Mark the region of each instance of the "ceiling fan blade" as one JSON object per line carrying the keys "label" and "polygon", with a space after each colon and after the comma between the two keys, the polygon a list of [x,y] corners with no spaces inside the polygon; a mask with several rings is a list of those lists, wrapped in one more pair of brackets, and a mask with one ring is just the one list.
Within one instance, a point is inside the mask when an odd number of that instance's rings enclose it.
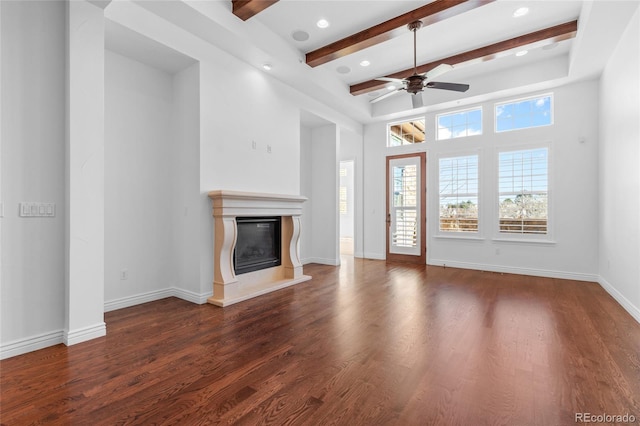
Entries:
{"label": "ceiling fan blade", "polygon": [[466,92],[470,86],[467,84],[450,83],[442,82],[436,82],[430,81],[424,86],[428,88],[447,90],[462,92]]}
{"label": "ceiling fan blade", "polygon": [[423,98],[422,96],[422,92],[417,92],[419,93],[414,94],[411,96],[412,104],[413,108],[419,108],[424,106]]}
{"label": "ceiling fan blade", "polygon": [[391,82],[400,83],[402,83],[406,80],[401,79],[384,77],[379,77],[381,78],[376,78],[375,80]]}
{"label": "ceiling fan blade", "polygon": [[424,74],[426,78],[430,80],[431,79],[435,78],[453,69],[453,66],[452,66],[448,64],[441,64],[430,70]]}
{"label": "ceiling fan blade", "polygon": [[401,89],[397,89],[384,94],[371,100],[370,103],[375,103],[382,100],[387,98],[398,93],[403,90],[406,90],[403,88],[399,88]]}

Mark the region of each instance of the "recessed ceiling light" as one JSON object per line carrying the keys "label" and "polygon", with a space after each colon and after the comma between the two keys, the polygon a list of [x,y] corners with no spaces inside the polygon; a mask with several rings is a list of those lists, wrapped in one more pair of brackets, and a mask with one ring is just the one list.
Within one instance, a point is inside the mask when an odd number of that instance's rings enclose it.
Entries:
{"label": "recessed ceiling light", "polygon": [[370,61],[366,60],[364,60],[360,62],[360,65],[364,67],[366,67],[370,65]]}
{"label": "recessed ceiling light", "polygon": [[342,74],[346,74],[350,72],[352,70],[347,66],[340,66],[335,70],[339,73]]}
{"label": "recessed ceiling light", "polygon": [[330,23],[325,19],[319,19],[316,24],[318,28],[324,28],[322,29],[329,27]]}
{"label": "recessed ceiling light", "polygon": [[291,35],[294,40],[300,42],[305,41],[309,39],[309,35],[307,32],[300,30],[296,30]]}
{"label": "recessed ceiling light", "polygon": [[529,8],[527,7],[521,7],[519,8],[513,12],[513,17],[516,18],[524,16],[528,14],[529,12]]}
{"label": "recessed ceiling light", "polygon": [[387,84],[386,88],[391,91],[391,90],[395,90],[397,88],[392,84],[388,85]]}
{"label": "recessed ceiling light", "polygon": [[267,71],[270,71],[272,69],[272,65],[268,63],[266,63],[262,65],[263,69]]}
{"label": "recessed ceiling light", "polygon": [[514,54],[518,57],[526,55],[529,52],[526,50],[522,50],[517,52]]}

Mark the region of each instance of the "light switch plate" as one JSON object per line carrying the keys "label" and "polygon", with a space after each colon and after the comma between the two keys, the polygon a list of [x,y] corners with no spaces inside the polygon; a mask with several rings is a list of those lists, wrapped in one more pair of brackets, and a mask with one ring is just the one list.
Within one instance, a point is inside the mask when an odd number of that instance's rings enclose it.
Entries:
{"label": "light switch plate", "polygon": [[29,202],[21,202],[19,205],[19,217],[55,217],[55,203]]}

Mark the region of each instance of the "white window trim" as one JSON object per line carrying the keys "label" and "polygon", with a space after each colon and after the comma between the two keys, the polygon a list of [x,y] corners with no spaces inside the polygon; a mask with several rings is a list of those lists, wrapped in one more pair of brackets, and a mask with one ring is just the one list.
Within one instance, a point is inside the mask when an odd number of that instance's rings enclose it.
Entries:
{"label": "white window trim", "polygon": [[[553,157],[552,142],[548,141],[547,142],[502,146],[495,149],[494,159],[495,163],[494,178],[493,184],[495,196],[491,203],[492,207],[492,236],[491,240],[497,242],[511,242],[524,243],[547,244],[555,244],[555,234],[554,230],[555,224],[553,190],[555,186],[553,170]],[[547,222],[547,234],[508,234],[500,232],[499,219],[499,154],[502,152],[507,152],[538,149],[547,148]]]}
{"label": "white window trim", "polygon": [[[482,105],[478,105],[476,106],[463,109],[455,110],[447,112],[440,113],[435,115],[434,124],[435,133],[434,137],[436,141],[450,141],[456,139],[462,139],[477,136],[482,136],[484,133],[484,111]],[[438,126],[439,117],[443,116],[472,111],[480,109],[481,117],[480,123],[481,127],[481,133],[477,135],[470,135],[458,137],[457,138],[439,139],[439,124]],[[494,112],[495,115],[495,109]]]}
{"label": "white window trim", "polygon": [[[386,122],[386,139],[385,148],[394,150],[398,149],[402,149],[411,146],[421,146],[426,145],[427,139],[426,137],[427,133],[427,123],[426,116],[417,116],[413,117],[408,117],[403,119],[390,122]],[[395,146],[390,146],[390,129],[392,125],[400,124],[411,121],[418,121],[420,120],[424,121],[425,125],[425,138],[424,142],[411,144],[406,144]]]}
{"label": "white window trim", "polygon": [[[434,211],[435,215],[435,228],[434,237],[442,239],[485,240],[484,231],[486,228],[483,224],[483,218],[484,202],[482,192],[483,168],[482,149],[475,149],[473,150],[466,150],[451,152],[441,153],[436,156],[436,180],[435,201],[433,204],[435,207]],[[440,159],[461,157],[475,155],[479,158],[478,159],[478,231],[474,232],[454,231],[449,231],[445,232],[440,230],[440,195],[439,191],[440,185]]]}
{"label": "white window trim", "polygon": [[[555,117],[555,106],[554,93],[552,92],[530,96],[494,103],[493,108],[494,129],[494,133],[506,133],[514,131],[521,131],[535,129],[543,127],[548,127],[554,125]],[[550,98],[550,106],[551,122],[546,125],[516,129],[500,130],[497,129],[498,117],[496,110],[498,106],[503,105],[517,103],[528,100],[541,98],[549,96]]]}

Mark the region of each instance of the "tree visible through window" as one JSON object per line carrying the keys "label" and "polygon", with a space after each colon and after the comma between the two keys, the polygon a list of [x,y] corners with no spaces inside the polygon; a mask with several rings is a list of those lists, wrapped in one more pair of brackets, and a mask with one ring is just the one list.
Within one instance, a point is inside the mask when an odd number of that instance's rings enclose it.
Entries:
{"label": "tree visible through window", "polygon": [[500,233],[517,234],[548,234],[548,147],[527,150],[499,152],[499,229]]}

